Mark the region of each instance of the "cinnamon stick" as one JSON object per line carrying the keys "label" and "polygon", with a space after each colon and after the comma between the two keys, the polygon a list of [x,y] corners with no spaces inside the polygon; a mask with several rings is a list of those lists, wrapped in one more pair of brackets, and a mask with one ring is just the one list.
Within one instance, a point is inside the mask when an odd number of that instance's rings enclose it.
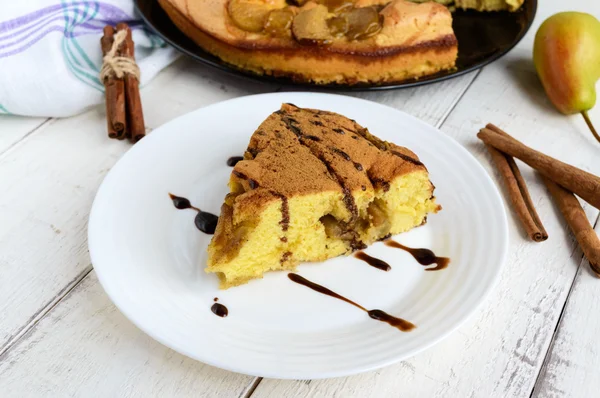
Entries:
{"label": "cinnamon stick", "polygon": [[600,240],[595,232],[578,200],[573,194],[546,177],[542,177],[549,191],[555,200],[588,261],[593,272],[600,278]]}
{"label": "cinnamon stick", "polygon": [[500,133],[489,128],[485,128],[480,130],[477,136],[486,144],[492,146],[508,155],[518,158],[525,163],[539,171],[543,175],[558,184],[577,195],[595,207],[600,209],[600,177],[594,175],[539,152],[528,147],[504,132]]}
{"label": "cinnamon stick", "polygon": [[[125,88],[123,80],[113,76],[105,78],[103,82],[105,88],[105,98],[108,134],[109,138],[117,138],[121,139],[125,137],[126,121]],[[103,57],[109,52],[113,44],[115,29],[111,26],[105,26],[103,32],[105,33],[101,39],[101,45]]]}
{"label": "cinnamon stick", "polygon": [[[543,236],[545,236],[544,240],[547,240],[548,235],[534,206],[533,201],[531,197],[525,181],[513,157],[505,154],[503,154],[506,158],[512,171],[518,185],[524,201],[534,222],[539,228]],[[498,127],[490,123],[488,123],[486,127],[502,135],[510,137],[510,136]]]}
{"label": "cinnamon stick", "polygon": [[[145,128],[139,88],[139,82],[136,76],[127,73],[124,78],[125,86],[125,95],[127,115],[127,136],[135,143],[145,136]],[[132,39],[132,34],[131,30],[126,23],[117,23],[117,31],[127,30],[127,34],[126,38],[118,55],[135,59],[135,54],[134,43]]]}
{"label": "cinnamon stick", "polygon": [[487,145],[486,146],[495,164],[503,179],[514,209],[530,238],[538,243],[544,241],[549,237],[541,222],[534,207],[525,182],[513,158],[505,155],[491,146]]}

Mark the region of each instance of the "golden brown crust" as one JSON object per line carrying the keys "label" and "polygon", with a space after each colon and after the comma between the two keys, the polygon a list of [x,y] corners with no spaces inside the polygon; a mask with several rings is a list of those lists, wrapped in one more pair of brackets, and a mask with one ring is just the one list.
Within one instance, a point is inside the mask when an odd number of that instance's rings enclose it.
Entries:
{"label": "golden brown crust", "polygon": [[[382,15],[387,15],[382,32],[375,37],[363,41],[336,42],[328,46],[312,46],[302,45],[291,39],[274,38],[241,31],[229,21],[225,11],[212,11],[212,18],[220,18],[223,26],[204,26],[205,20],[199,20],[196,3],[189,3],[185,0],[159,0],[160,4],[180,30],[204,49],[236,67],[260,74],[289,77],[297,81],[324,83],[343,83],[350,84],[361,83],[397,82],[430,74],[453,67],[457,56],[457,42],[451,28],[451,16],[445,7],[432,3],[424,17],[418,5],[405,6],[403,0],[396,0],[382,11]],[[209,6],[217,8],[222,7],[222,0],[206,0]]]}

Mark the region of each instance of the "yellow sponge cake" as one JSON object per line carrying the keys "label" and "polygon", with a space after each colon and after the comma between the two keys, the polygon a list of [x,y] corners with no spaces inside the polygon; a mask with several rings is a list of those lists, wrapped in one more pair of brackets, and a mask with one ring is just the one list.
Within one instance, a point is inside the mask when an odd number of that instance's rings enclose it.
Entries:
{"label": "yellow sponge cake", "polygon": [[280,109],[269,116],[254,133],[242,160],[235,165],[229,181],[230,192],[225,199],[214,236],[208,248],[208,272],[216,273],[220,278],[222,288],[236,286],[261,277],[266,271],[292,269],[300,262],[321,261],[337,256],[349,254],[385,237],[409,230],[424,223],[428,213],[438,211],[427,169],[410,150],[378,139],[354,121],[338,114],[284,104]]}

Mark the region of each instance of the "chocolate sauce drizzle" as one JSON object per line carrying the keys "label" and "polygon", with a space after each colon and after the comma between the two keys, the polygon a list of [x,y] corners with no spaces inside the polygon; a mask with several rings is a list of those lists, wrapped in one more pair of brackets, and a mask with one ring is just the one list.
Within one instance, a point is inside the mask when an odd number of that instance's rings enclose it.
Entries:
{"label": "chocolate sauce drizzle", "polygon": [[381,310],[377,309],[373,310],[369,310],[355,302],[344,297],[323,286],[310,281],[299,275],[294,273],[288,273],[288,278],[294,282],[307,287],[313,290],[328,296],[341,300],[358,308],[365,312],[373,319],[384,322],[404,332],[410,331],[416,327],[414,324],[403,319],[392,316]]}
{"label": "chocolate sauce drizzle", "polygon": [[404,160],[414,164],[418,166],[424,166],[424,164],[418,160],[411,157],[403,154],[397,151],[391,151],[391,153],[403,159]]}
{"label": "chocolate sauce drizzle", "polygon": [[362,251],[361,251],[354,253],[354,257],[363,261],[373,267],[386,272],[391,270],[391,266],[387,263],[382,260],[379,259],[371,256]]}
{"label": "chocolate sauce drizzle", "polygon": [[360,163],[356,162],[354,162],[348,154],[342,150],[338,148],[333,147],[329,147],[329,149],[338,154],[343,158],[348,161],[352,161],[355,168],[359,171],[363,171],[363,167]]}
{"label": "chocolate sauce drizzle", "polygon": [[239,161],[243,160],[243,157],[241,156],[232,156],[234,157],[230,157],[227,161],[227,166],[234,167]]}
{"label": "chocolate sauce drizzle", "polygon": [[339,148],[331,147],[329,149],[338,154],[346,160],[349,161],[351,161],[351,157],[345,152]]}
{"label": "chocolate sauce drizzle", "polygon": [[[375,147],[383,151],[389,150],[388,147],[385,142],[378,139],[369,134],[368,129],[364,128],[358,130],[357,133],[363,138],[368,141],[370,145]],[[401,158],[406,161],[418,166],[424,166],[424,164],[418,160],[414,158],[394,150],[390,150],[392,154]],[[351,138],[355,138],[354,136]]]}
{"label": "chocolate sauce drizzle", "polygon": [[211,307],[211,311],[216,315],[220,317],[227,317],[228,315],[228,311],[227,307],[219,303],[214,303]]}
{"label": "chocolate sauce drizzle", "polygon": [[[281,207],[281,211],[282,217],[279,223],[281,227],[283,232],[287,231],[289,227],[290,217],[289,210],[289,206],[287,197],[282,194],[274,191],[270,191],[270,193],[282,200]],[[286,235],[279,238],[281,242],[288,242]]]}
{"label": "chocolate sauce drizzle", "polygon": [[404,250],[411,254],[421,265],[425,266],[433,264],[436,264],[436,267],[424,269],[427,271],[436,271],[444,269],[449,265],[450,259],[446,257],[440,257],[436,256],[434,252],[428,249],[424,248],[411,248],[403,245],[393,240],[388,240],[383,243],[387,246]]}
{"label": "chocolate sauce drizzle", "polygon": [[384,180],[380,178],[374,178],[370,177],[370,180],[373,186],[376,187],[380,187],[384,192],[388,192],[390,190],[390,186],[391,187],[389,182]]}
{"label": "chocolate sauce drizzle", "polygon": [[282,231],[287,231],[289,226],[290,219],[289,208],[288,200],[285,196],[280,194],[279,196],[282,201],[281,209],[282,217],[280,224],[282,227]]}
{"label": "chocolate sauce drizzle", "polygon": [[259,187],[259,185],[257,181],[253,179],[249,178],[244,174],[233,169],[232,174],[241,179],[246,180],[247,180],[249,185],[251,189],[255,189]]}
{"label": "chocolate sauce drizzle", "polygon": [[284,253],[280,259],[280,263],[283,264],[288,261],[290,257],[291,257],[293,253],[288,251]]}
{"label": "chocolate sauce drizzle", "polygon": [[[246,150],[246,152],[250,154],[252,157],[252,159],[256,158],[256,156],[261,152],[256,148],[255,148],[248,146]],[[278,134],[277,130],[276,133],[277,134]],[[263,134],[264,136],[264,133]]]}
{"label": "chocolate sauce drizzle", "polygon": [[198,212],[194,220],[196,227],[202,232],[209,234],[214,234],[218,220],[217,216],[211,213],[205,212],[200,209],[196,207],[191,205],[190,201],[186,198],[177,196],[169,193],[169,197],[172,199],[173,204],[176,208],[181,210],[186,209],[192,209]]}
{"label": "chocolate sauce drizzle", "polygon": [[281,116],[281,120],[285,124],[286,128],[296,135],[300,143],[308,148],[314,156],[318,158],[326,167],[330,174],[337,179],[338,183],[342,188],[344,195],[343,201],[350,212],[352,216],[352,221],[355,221],[358,217],[358,211],[353,197],[349,189],[345,185],[343,179],[335,171],[329,162],[322,155],[318,155],[314,153],[312,148],[304,142],[304,139],[312,136],[305,136],[298,124],[299,122],[295,119],[291,117],[285,112],[280,110],[275,113]]}
{"label": "chocolate sauce drizzle", "polygon": [[[300,138],[304,135],[303,134],[302,130],[298,127],[295,125],[299,123],[298,122],[297,120],[290,117],[282,117],[281,119],[285,124],[287,128],[299,138]],[[284,112],[282,111],[278,111],[275,113],[280,112],[280,114],[284,114]]]}

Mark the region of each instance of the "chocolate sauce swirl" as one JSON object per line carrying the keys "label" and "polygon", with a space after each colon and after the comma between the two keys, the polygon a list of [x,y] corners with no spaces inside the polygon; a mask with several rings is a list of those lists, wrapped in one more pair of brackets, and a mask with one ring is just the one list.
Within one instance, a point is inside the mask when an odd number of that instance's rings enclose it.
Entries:
{"label": "chocolate sauce swirl", "polygon": [[232,156],[234,157],[230,157],[227,161],[227,166],[234,167],[239,161],[243,160],[243,157],[241,156]]}
{"label": "chocolate sauce swirl", "polygon": [[407,155],[401,153],[397,151],[391,151],[391,153],[403,159],[404,160],[409,162],[417,166],[424,166],[424,164],[420,161]]}
{"label": "chocolate sauce swirl", "polygon": [[216,303],[211,306],[211,311],[216,315],[220,317],[227,317],[228,315],[228,311],[227,307],[219,303]]}
{"label": "chocolate sauce swirl", "polygon": [[362,251],[360,251],[356,253],[355,252],[354,257],[359,259],[365,262],[371,266],[378,269],[386,272],[391,270],[391,266],[387,263],[382,260],[379,259],[371,256]]}
{"label": "chocolate sauce swirl", "polygon": [[331,290],[323,286],[310,281],[299,275],[294,273],[288,273],[288,278],[294,282],[307,287],[313,290],[328,296],[341,300],[358,308],[365,312],[373,319],[384,322],[402,331],[410,331],[416,327],[414,324],[403,319],[391,315],[379,309],[369,310],[355,302],[346,298]]}
{"label": "chocolate sauce swirl", "polygon": [[433,264],[436,264],[436,267],[424,269],[427,271],[436,271],[444,269],[449,265],[450,259],[447,257],[440,257],[436,256],[434,252],[428,249],[424,248],[411,248],[403,245],[393,240],[385,240],[385,245],[390,247],[397,248],[404,250],[411,254],[421,265],[426,266]]}
{"label": "chocolate sauce swirl", "polygon": [[176,208],[181,210],[186,209],[192,209],[197,211],[197,214],[194,220],[196,227],[202,232],[209,234],[214,234],[218,220],[218,216],[208,212],[205,212],[198,208],[192,205],[190,201],[186,198],[177,196],[170,193],[169,192],[169,196],[172,200],[173,204]]}
{"label": "chocolate sauce swirl", "polygon": [[250,178],[244,174],[233,169],[232,174],[241,179],[249,181],[248,182],[249,186],[251,189],[255,189],[259,187],[259,183],[255,180]]}

